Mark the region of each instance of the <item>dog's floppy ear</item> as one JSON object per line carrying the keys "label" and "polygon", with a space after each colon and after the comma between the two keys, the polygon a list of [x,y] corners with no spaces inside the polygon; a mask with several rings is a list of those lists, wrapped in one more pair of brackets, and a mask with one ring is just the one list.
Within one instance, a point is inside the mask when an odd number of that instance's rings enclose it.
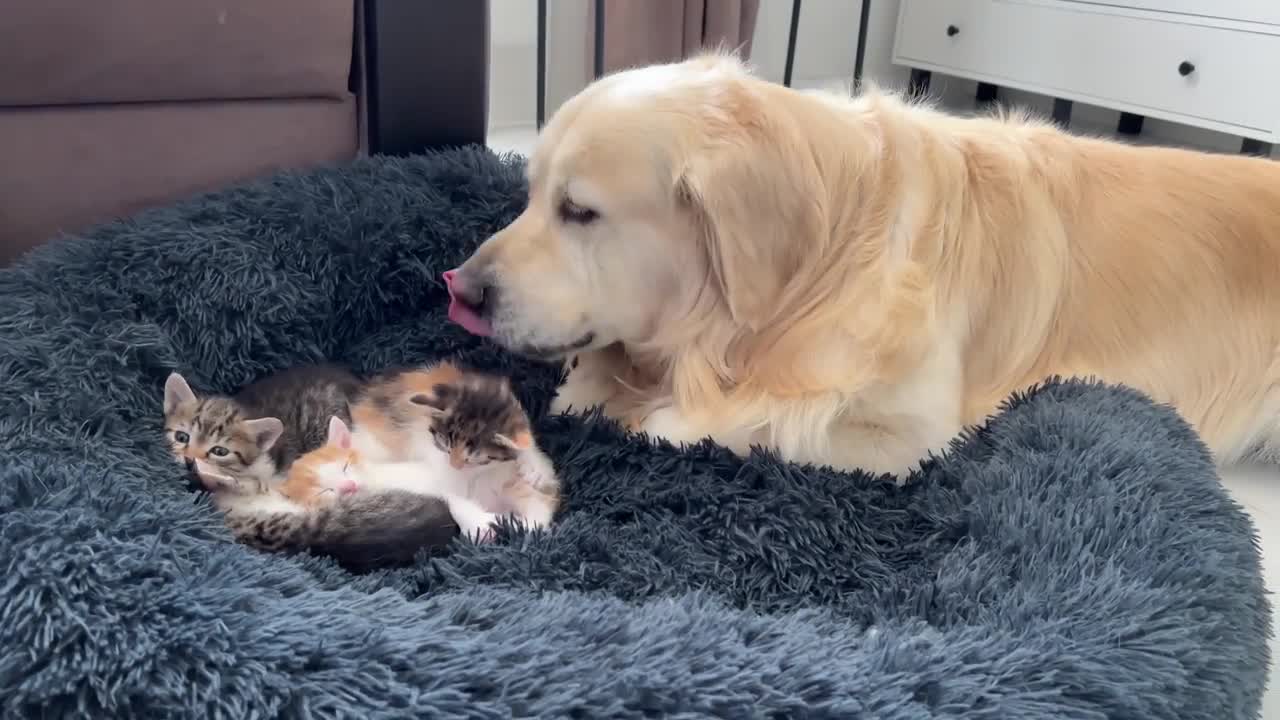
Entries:
{"label": "dog's floppy ear", "polygon": [[796,276],[808,253],[821,253],[826,242],[821,178],[810,148],[793,118],[778,113],[741,80],[735,78],[718,87],[707,102],[699,133],[705,133],[683,159],[676,185],[678,199],[691,208],[700,222],[708,261],[734,320],[754,330],[770,322],[788,281],[804,282]]}

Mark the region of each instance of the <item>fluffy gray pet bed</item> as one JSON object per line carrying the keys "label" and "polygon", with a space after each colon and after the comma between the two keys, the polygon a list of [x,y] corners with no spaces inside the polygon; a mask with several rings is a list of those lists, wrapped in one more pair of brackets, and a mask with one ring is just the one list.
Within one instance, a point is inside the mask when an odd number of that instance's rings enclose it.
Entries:
{"label": "fluffy gray pet bed", "polygon": [[[1154,718],[1219,720],[1256,716],[1265,679],[1269,614],[1250,520],[1220,487],[1204,448],[1174,413],[1124,389],[1081,383],[1051,384],[1023,395],[898,487],[884,479],[783,464],[761,453],[743,461],[709,445],[683,452],[630,438],[604,422],[544,416],[558,374],[478,343],[446,323],[440,274],[519,210],[523,195],[519,165],[474,149],[404,161],[379,159],[220,193],[49,245],[0,275],[0,554],[0,713],[1,717],[510,717]],[[543,537],[505,529],[495,546],[457,545],[447,557],[356,578],[322,557],[264,555],[234,544],[205,499],[192,495],[160,442],[161,383],[176,368],[200,386],[230,390],[273,369],[328,358],[365,371],[449,355],[514,375],[568,487],[560,524]]]}

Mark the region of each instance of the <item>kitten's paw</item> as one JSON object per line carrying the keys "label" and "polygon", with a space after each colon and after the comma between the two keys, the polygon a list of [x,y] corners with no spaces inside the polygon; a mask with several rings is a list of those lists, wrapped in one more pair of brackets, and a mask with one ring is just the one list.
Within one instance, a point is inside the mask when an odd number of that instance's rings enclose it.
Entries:
{"label": "kitten's paw", "polygon": [[463,524],[461,528],[462,534],[478,544],[492,543],[496,537],[495,526],[501,516],[493,513],[484,513]]}

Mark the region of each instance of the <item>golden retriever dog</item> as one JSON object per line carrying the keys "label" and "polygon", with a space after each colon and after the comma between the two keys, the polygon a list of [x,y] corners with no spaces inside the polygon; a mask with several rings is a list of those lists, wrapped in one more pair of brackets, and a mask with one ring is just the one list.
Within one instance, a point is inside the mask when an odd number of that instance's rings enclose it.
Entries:
{"label": "golden retriever dog", "polygon": [[1174,406],[1196,427],[1221,463],[1280,452],[1280,164],[1253,158],[1134,146],[1067,134],[1046,123],[1019,117],[960,118],[874,91],[854,97],[792,90],[757,78],[731,56],[709,55],[674,64],[629,70],[602,78],[565,104],[543,130],[528,164],[528,208],[448,275],[452,319],[516,352],[569,360],[570,370],[554,407],[581,410],[597,405],[629,426],[680,444],[710,438],[742,454],[753,444],[773,448],[785,459],[900,474],[996,409],[1005,397],[1053,375],[1088,376],[1132,386]]}

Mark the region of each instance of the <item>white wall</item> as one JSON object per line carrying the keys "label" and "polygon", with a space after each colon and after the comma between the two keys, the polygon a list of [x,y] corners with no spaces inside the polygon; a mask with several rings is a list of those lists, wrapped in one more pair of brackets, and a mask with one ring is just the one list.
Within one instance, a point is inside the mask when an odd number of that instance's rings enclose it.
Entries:
{"label": "white wall", "polygon": [[[536,58],[536,0],[491,0],[490,126],[495,129],[532,126],[535,120]],[[846,84],[852,79],[860,13],[859,0],[803,0],[792,85],[800,87],[832,87]],[[548,114],[590,80],[590,50],[586,36],[588,0],[548,0]],[[893,65],[890,58],[900,0],[867,0],[871,3],[863,77],[888,88],[904,86],[910,70]],[[753,45],[752,62],[763,76],[779,82],[783,76],[792,2],[788,0],[762,0]],[[1240,138],[1150,119],[1144,124],[1144,137],[1152,141],[1182,144],[1212,150],[1234,151],[1239,149]],[[975,83],[935,74],[931,88],[949,107],[971,108]],[[1081,131],[1112,132],[1119,118],[1117,112],[1076,103],[1073,114],[1073,127]],[[1053,99],[1001,89],[1001,102],[1028,106],[1048,115]]]}

